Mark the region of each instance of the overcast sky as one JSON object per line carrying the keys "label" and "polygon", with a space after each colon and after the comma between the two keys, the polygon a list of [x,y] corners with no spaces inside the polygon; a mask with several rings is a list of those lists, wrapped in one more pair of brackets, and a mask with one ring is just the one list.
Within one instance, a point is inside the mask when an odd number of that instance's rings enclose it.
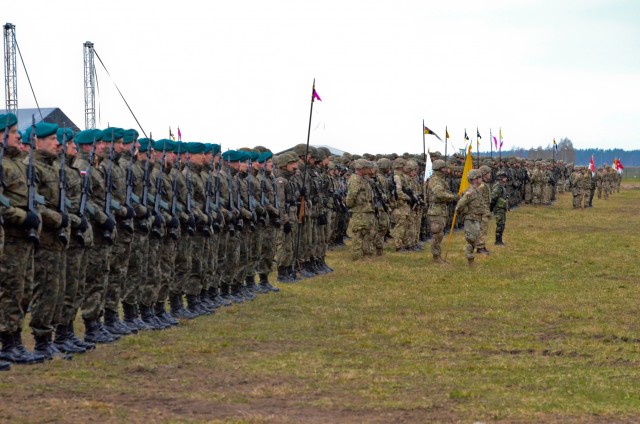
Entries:
{"label": "overcast sky", "polygon": [[[275,152],[306,141],[313,78],[322,101],[314,103],[311,144],[325,144],[354,153],[422,152],[421,121],[443,138],[446,125],[451,136],[449,150],[463,148],[465,127],[474,141],[476,126],[482,136],[481,150],[489,150],[489,131],[502,128],[506,148],[548,146],[554,138],[570,137],[575,147],[640,149],[640,0],[541,0],[381,1],[377,0],[165,1],[26,1],[12,2],[0,19],[16,25],[16,38],[40,106],[61,108],[79,127],[84,128],[83,42],[92,41],[111,78],[96,58],[99,90],[96,96],[97,127],[138,128],[135,121],[113,85],[119,87],[145,131],[156,139],[168,136],[168,128],[180,126],[184,141],[220,142],[224,149],[265,145]],[[18,63],[18,107],[36,107],[23,67]],[[427,148],[443,151],[444,145],[428,135]]]}

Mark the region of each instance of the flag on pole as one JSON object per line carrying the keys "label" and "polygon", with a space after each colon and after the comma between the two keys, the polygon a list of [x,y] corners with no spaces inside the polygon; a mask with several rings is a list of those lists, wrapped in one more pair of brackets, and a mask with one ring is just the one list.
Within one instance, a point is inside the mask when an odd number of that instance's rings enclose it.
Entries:
{"label": "flag on pole", "polygon": [[554,149],[557,151],[557,143],[555,137],[553,140]]}
{"label": "flag on pole", "polygon": [[426,135],[430,134],[435,136],[438,140],[442,141],[440,137],[434,132],[427,127],[426,126],[422,126],[424,127],[424,134]]}
{"label": "flag on pole", "polygon": [[425,171],[425,175],[424,180],[425,182],[432,176],[433,172],[432,166],[432,162],[429,151],[427,151],[426,158]]}
{"label": "flag on pole", "polygon": [[177,129],[178,141],[182,141],[182,136],[179,125]]}
{"label": "flag on pole", "polygon": [[322,100],[315,89],[316,88],[313,88],[312,101],[313,102],[317,99],[318,101],[322,101]]}
{"label": "flag on pole", "polygon": [[480,134],[478,128],[477,130],[477,138],[480,139],[482,138]]}
{"label": "flag on pole", "polygon": [[464,136],[465,140],[468,140],[466,141],[470,140],[467,134],[466,129],[465,127],[465,132]]}
{"label": "flag on pole", "polygon": [[446,139],[449,139],[450,137],[448,133],[448,129],[446,129],[445,133]]}
{"label": "flag on pole", "polygon": [[173,133],[172,132],[170,125],[169,127],[169,136],[172,141],[175,141],[175,137]]}
{"label": "flag on pole", "polygon": [[496,136],[493,136],[493,139],[496,150],[498,149],[498,142]]}
{"label": "flag on pole", "polygon": [[473,168],[472,148],[471,145],[468,148],[467,155],[466,157],[460,184],[460,189],[459,187],[458,195],[462,195],[469,187],[469,183],[467,179],[468,172]]}
{"label": "flag on pole", "polygon": [[596,169],[594,159],[594,155],[592,154],[589,165],[589,168],[591,171],[593,177],[596,173]]}
{"label": "flag on pole", "polygon": [[500,127],[499,133],[500,139],[500,144],[499,148],[501,151],[503,144],[503,137],[502,132]]}

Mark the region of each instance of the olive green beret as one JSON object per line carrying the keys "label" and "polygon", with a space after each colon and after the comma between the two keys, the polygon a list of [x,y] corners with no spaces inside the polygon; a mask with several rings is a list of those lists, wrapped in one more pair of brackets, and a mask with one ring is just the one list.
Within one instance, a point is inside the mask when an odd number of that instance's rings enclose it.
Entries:
{"label": "olive green beret", "polygon": [[128,144],[138,139],[139,133],[134,129],[128,129],[123,132],[123,144]]}
{"label": "olive green beret", "polygon": [[96,129],[88,129],[79,132],[76,134],[74,140],[77,145],[93,144],[94,140],[97,142],[102,140],[103,134],[102,130]]}
{"label": "olive green beret", "polygon": [[11,127],[17,124],[17,117],[15,114],[11,113],[6,113],[8,114],[0,114],[0,132],[4,132],[5,128],[7,127]]}

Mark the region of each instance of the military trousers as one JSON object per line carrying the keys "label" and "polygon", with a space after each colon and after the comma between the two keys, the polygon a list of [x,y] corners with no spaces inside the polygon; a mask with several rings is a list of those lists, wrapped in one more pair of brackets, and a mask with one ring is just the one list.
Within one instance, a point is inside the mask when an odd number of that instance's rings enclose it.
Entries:
{"label": "military trousers", "polygon": [[480,224],[481,220],[465,219],[464,224],[464,229],[465,239],[467,243],[465,250],[465,255],[467,259],[474,259],[474,252],[477,246],[477,242],[479,238],[480,234]]}
{"label": "military trousers", "polygon": [[34,260],[34,283],[32,297],[30,303],[31,313],[30,326],[34,336],[46,336],[53,333],[53,324],[57,312],[58,318],[61,310],[64,290],[64,281],[62,277],[62,254],[64,247],[57,239],[59,233],[52,231],[47,231],[40,234],[40,247],[35,251]]}
{"label": "military trousers", "polygon": [[0,262],[0,333],[9,333],[14,332],[22,328],[24,318],[26,310],[24,306],[25,285],[27,280],[25,276],[33,263],[33,257],[34,253],[33,244],[22,235],[17,234],[19,230],[13,231],[8,230],[5,234],[5,239],[4,254]]}

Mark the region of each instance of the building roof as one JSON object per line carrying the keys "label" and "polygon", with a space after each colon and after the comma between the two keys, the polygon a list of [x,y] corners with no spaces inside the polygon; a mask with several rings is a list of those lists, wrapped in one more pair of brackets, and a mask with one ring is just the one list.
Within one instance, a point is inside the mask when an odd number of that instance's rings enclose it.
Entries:
{"label": "building roof", "polygon": [[[16,116],[18,119],[18,129],[23,132],[32,125],[32,116],[34,116],[36,124],[43,121],[50,123],[54,123],[62,127],[62,126],[71,128],[75,133],[81,130],[61,109],[54,107],[50,108],[40,108],[40,111],[36,108],[28,108],[18,109]],[[6,113],[6,109],[1,109],[0,114]]]}

